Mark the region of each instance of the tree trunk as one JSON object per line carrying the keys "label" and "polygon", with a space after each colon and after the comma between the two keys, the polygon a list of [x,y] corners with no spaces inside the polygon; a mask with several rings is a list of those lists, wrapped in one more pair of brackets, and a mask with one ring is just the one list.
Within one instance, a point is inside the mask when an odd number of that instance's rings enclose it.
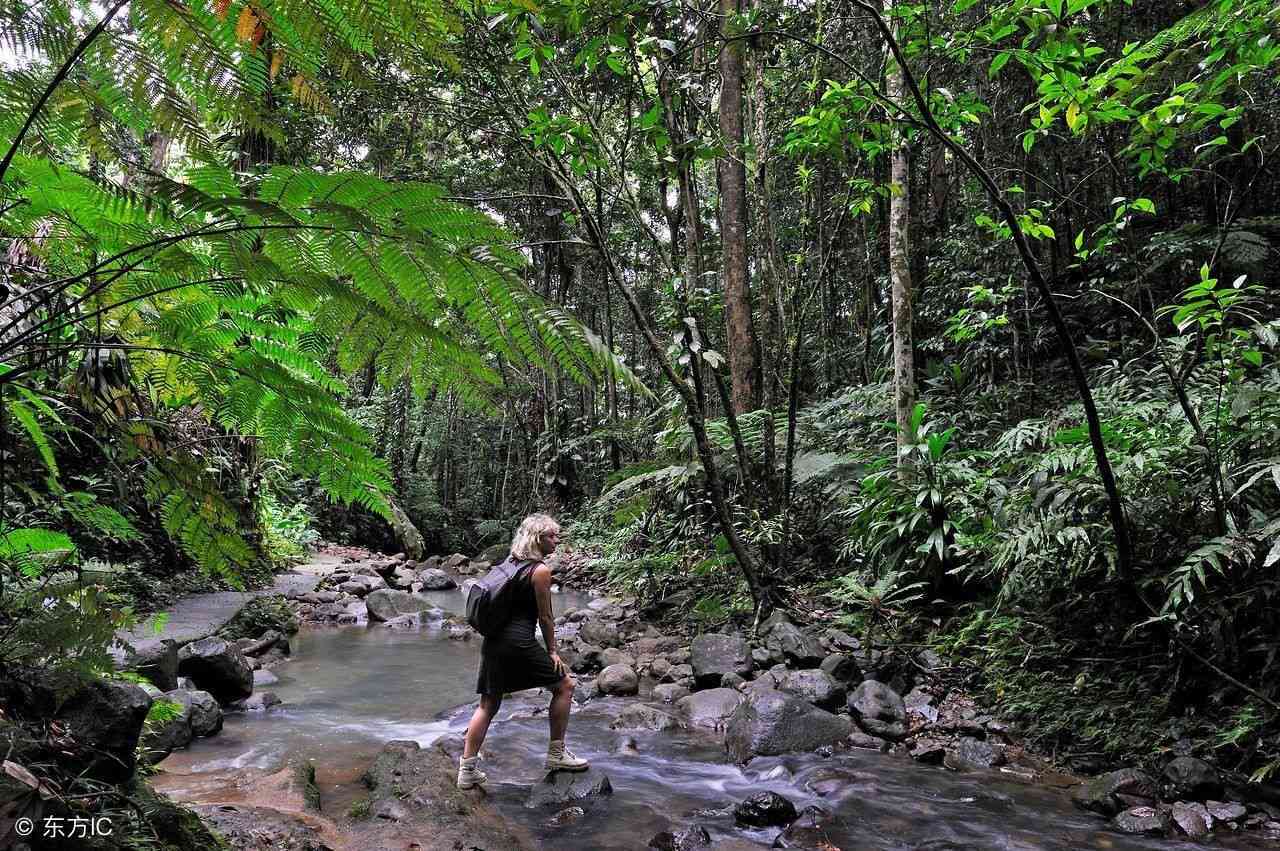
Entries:
{"label": "tree trunk", "polygon": [[[898,464],[900,474],[905,474],[912,462],[900,451],[910,437],[908,429],[915,402],[912,292],[910,239],[909,232],[911,189],[909,155],[904,134],[896,129],[897,141],[891,155],[888,235],[891,288],[895,409],[897,426]],[[886,94],[894,102],[903,102],[905,89],[902,71],[890,58],[886,73]],[[892,17],[893,0],[885,0],[885,17]]]}
{"label": "tree trunk", "polygon": [[[727,358],[731,374],[733,407],[738,414],[760,407],[760,372],[758,346],[752,314],[747,251],[747,221],[746,168],[744,160],[743,83],[743,44],[740,40],[726,43],[720,55],[719,65],[722,81],[719,105],[719,124],[725,150],[718,161],[721,212],[723,281],[727,339]],[[721,33],[727,39],[739,30],[736,19],[741,10],[740,0],[721,0]]]}

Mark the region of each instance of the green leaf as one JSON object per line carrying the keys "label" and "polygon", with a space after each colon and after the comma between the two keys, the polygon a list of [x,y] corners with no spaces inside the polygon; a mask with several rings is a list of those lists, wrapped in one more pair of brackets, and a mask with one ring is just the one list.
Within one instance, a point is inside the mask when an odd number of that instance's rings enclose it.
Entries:
{"label": "green leaf", "polygon": [[1002,52],[992,61],[988,69],[988,78],[994,78],[1004,68],[1011,58],[1011,54],[1007,52]]}

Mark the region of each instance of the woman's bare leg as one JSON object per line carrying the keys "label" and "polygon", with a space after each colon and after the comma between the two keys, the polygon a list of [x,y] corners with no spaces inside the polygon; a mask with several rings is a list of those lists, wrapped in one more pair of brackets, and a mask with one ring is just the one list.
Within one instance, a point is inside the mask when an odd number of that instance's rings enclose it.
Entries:
{"label": "woman's bare leg", "polygon": [[549,709],[550,741],[563,741],[566,732],[569,719],[575,685],[573,678],[567,675],[552,689],[552,697]]}
{"label": "woman's bare leg", "polygon": [[470,721],[465,736],[463,758],[470,758],[476,756],[482,745],[491,722],[496,715],[501,705],[502,695],[482,695]]}

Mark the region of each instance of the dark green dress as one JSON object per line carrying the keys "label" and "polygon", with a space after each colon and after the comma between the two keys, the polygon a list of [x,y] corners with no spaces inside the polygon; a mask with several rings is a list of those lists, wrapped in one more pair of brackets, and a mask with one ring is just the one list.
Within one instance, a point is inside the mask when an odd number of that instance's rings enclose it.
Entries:
{"label": "dark green dress", "polygon": [[538,614],[536,596],[531,580],[534,564],[522,571],[511,581],[517,584],[511,590],[514,594],[511,619],[501,631],[484,639],[476,692],[486,695],[501,695],[536,687],[552,687],[560,682],[562,675],[558,673],[544,645],[536,636]]}

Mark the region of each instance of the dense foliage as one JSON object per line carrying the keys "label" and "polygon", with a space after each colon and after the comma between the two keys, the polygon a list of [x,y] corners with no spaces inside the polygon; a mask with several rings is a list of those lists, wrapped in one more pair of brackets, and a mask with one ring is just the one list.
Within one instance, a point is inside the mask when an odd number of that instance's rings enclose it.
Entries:
{"label": "dense foliage", "polygon": [[[537,506],[573,516],[578,544],[598,549],[613,579],[655,599],[692,588],[691,618],[750,622],[777,604],[834,619],[884,640],[930,641],[970,665],[976,685],[1044,747],[1083,764],[1193,746],[1260,782],[1280,770],[1277,579],[1280,554],[1276,262],[1280,257],[1280,179],[1275,175],[1280,11],[1267,0],[956,0],[950,3],[639,3],[626,0],[440,3],[119,2],[103,7],[66,1],[5,7],[0,229],[8,244],[0,303],[0,363],[7,486],[0,496],[8,618],[62,567],[141,560],[163,576],[197,565],[240,580],[322,535],[399,549],[417,529],[434,552],[501,543],[521,514]],[[10,651],[36,653],[56,606]]]}

